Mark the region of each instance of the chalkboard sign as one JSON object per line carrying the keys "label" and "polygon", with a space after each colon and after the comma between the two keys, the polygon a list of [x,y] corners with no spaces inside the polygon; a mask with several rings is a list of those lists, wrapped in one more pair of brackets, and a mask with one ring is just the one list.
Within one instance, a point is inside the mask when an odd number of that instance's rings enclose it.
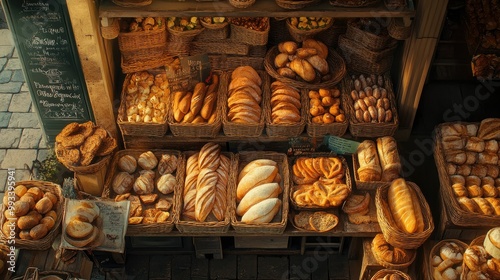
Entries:
{"label": "chalkboard sign", "polygon": [[55,135],[67,124],[71,122],[84,122],[88,120],[94,120],[80,64],[65,0],[2,0],[3,5],[22,65],[26,81],[30,91],[33,103],[39,115],[40,122],[50,143],[54,141]]}

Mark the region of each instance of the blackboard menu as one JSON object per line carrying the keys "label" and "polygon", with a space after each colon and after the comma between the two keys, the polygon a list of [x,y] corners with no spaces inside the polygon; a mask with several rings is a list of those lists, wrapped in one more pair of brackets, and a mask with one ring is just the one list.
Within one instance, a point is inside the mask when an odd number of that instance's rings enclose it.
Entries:
{"label": "blackboard menu", "polygon": [[62,0],[2,0],[5,11],[20,59],[22,63],[26,81],[31,93],[33,104],[36,108],[43,128],[50,142],[65,125],[71,122],[82,122],[93,119],[87,92],[74,40],[69,16],[67,10],[66,2]]}

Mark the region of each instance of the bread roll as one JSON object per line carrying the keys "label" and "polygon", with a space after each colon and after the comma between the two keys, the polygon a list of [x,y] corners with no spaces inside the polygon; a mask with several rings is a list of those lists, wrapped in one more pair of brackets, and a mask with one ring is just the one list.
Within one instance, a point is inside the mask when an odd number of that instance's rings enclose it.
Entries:
{"label": "bread roll", "polygon": [[153,152],[149,151],[142,153],[138,158],[137,162],[141,168],[146,170],[150,170],[154,169],[157,165],[158,164],[158,160],[154,154]]}
{"label": "bread roll", "polygon": [[385,136],[377,139],[377,149],[382,170],[382,181],[389,182],[393,181],[395,179],[400,177],[401,169],[401,165],[397,148],[396,140],[390,136]]}
{"label": "bread roll", "polygon": [[500,215],[500,198],[486,197],[488,198],[485,198],[490,204],[493,208],[495,212],[495,215]]}
{"label": "bread roll", "polygon": [[44,224],[39,224],[30,229],[30,236],[32,240],[38,240],[46,236],[48,232],[48,229],[46,225]]}
{"label": "bread roll", "polygon": [[240,180],[237,186],[237,200],[240,201],[245,195],[249,191],[253,188],[259,185],[273,182],[275,177],[278,172],[278,168],[275,166],[264,165],[251,170]]}
{"label": "bread roll", "polygon": [[131,155],[125,155],[120,158],[118,162],[118,165],[121,170],[131,174],[136,171],[137,166],[137,162],[135,158]]}
{"label": "bread roll", "polygon": [[277,198],[281,192],[281,188],[278,183],[266,183],[255,187],[248,192],[242,199],[238,205],[236,211],[236,215],[243,216],[247,212],[250,207],[266,199],[271,198]]}
{"label": "bread roll", "polygon": [[453,163],[459,165],[464,165],[467,159],[467,156],[465,152],[461,150],[457,150],[453,149],[454,150],[449,149],[451,150],[446,150],[445,153],[444,152],[446,162]]}
{"label": "bread roll", "polygon": [[463,124],[455,123],[454,124],[450,124],[444,125],[441,127],[441,133],[443,137],[450,136],[466,136],[467,134],[467,129]]}
{"label": "bread roll", "polygon": [[471,199],[474,200],[479,207],[480,212],[485,215],[494,215],[495,211],[489,202],[485,199],[481,197],[475,197]]}
{"label": "bread roll", "polygon": [[241,222],[248,224],[263,224],[271,222],[276,215],[280,209],[282,203],[279,198],[268,198],[250,207],[242,217]]}
{"label": "bread roll", "polygon": [[478,154],[478,163],[484,165],[490,164],[493,165],[497,165],[498,163],[498,155],[495,153],[489,153],[483,152]]}
{"label": "bread roll", "polygon": [[24,230],[28,230],[32,228],[38,224],[39,222],[40,221],[33,216],[27,215],[26,216],[22,216],[17,219],[17,225],[19,229]]}
{"label": "bread roll", "polygon": [[20,201],[16,201],[13,206],[13,211],[16,216],[19,217],[26,215],[30,210],[30,205],[28,202],[18,200]]}
{"label": "bread roll", "polygon": [[409,186],[407,185],[405,179],[400,178],[393,181],[390,186],[388,190],[388,203],[395,222],[399,228],[405,232],[409,233],[413,233],[418,232],[419,228],[423,227],[418,223],[424,219],[422,218],[417,218],[417,215],[422,215],[421,210],[420,213],[415,212],[413,200],[416,200]]}
{"label": "bread roll", "polygon": [[464,138],[461,136],[443,136],[443,138],[441,140],[443,147],[446,150],[459,150],[464,148],[465,146],[465,138]]}
{"label": "bread roll", "polygon": [[475,152],[479,153],[483,152],[485,148],[485,144],[484,140],[478,137],[471,137],[467,139],[467,140],[465,148],[466,150]]}
{"label": "bread roll", "polygon": [[329,73],[329,67],[327,62],[326,59],[323,58],[318,55],[314,55],[307,58],[306,57],[307,60],[320,74],[325,75]]}
{"label": "bread roll", "polygon": [[382,173],[375,143],[370,140],[365,140],[357,147],[357,152],[359,167],[357,171],[360,181],[380,181]]}

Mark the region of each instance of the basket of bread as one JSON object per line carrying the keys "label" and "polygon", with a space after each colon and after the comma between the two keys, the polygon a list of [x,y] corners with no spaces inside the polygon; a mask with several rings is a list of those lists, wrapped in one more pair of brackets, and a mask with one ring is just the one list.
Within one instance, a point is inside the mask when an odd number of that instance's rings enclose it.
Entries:
{"label": "basket of bread", "polygon": [[460,240],[450,239],[444,239],[435,244],[429,253],[429,260],[430,264],[427,266],[429,270],[428,274],[431,279],[460,279],[463,269],[463,254],[469,246]]}
{"label": "basket of bread", "polygon": [[334,156],[329,154],[312,154],[298,157],[294,159],[291,171],[293,185],[290,192],[290,200],[294,208],[298,210],[324,209],[341,207],[344,202],[352,190],[351,180],[347,163],[343,157]]}
{"label": "basket of bread", "polygon": [[444,123],[437,126],[435,132],[434,157],[438,171],[440,183],[440,191],[444,201],[448,205],[447,209],[452,223],[458,226],[472,226],[483,227],[487,225],[500,223],[500,182],[498,160],[499,145],[497,141],[500,140],[500,119],[489,118],[477,123]]}
{"label": "basket of bread", "polygon": [[269,137],[297,137],[303,132],[305,125],[305,117],[307,113],[306,101],[306,96],[302,94],[300,90],[280,81],[275,81],[271,83],[270,91],[265,89],[263,98],[266,127],[266,132]]}
{"label": "basket of bread", "polygon": [[232,136],[257,137],[261,135],[264,128],[264,120],[265,120],[263,96],[264,91],[269,88],[269,77],[262,71],[257,71],[250,66],[241,66],[232,71],[224,74],[222,85],[224,85],[219,100],[222,104],[218,106],[222,109],[222,120],[224,135]]}
{"label": "basket of bread", "polygon": [[169,116],[169,126],[171,131],[174,136],[194,137],[213,137],[217,136],[222,126],[221,121],[220,110],[217,109],[219,92],[221,87],[219,80],[220,74],[213,74],[210,78],[210,82],[198,82],[192,91],[187,91],[179,90],[174,93]]}
{"label": "basket of bread", "polygon": [[343,136],[347,130],[349,123],[342,102],[341,93],[338,86],[335,86],[330,88],[321,88],[318,90],[303,90],[303,95],[307,94],[306,103],[307,104],[306,109],[308,110],[306,120],[308,135],[312,137],[320,137],[328,134],[334,136]]}
{"label": "basket of bread", "polygon": [[500,227],[490,229],[487,234],[478,237],[471,242],[463,254],[462,273],[462,279],[500,279]]}
{"label": "basket of bread", "polygon": [[229,27],[228,18],[224,17],[203,17],[199,19],[201,24],[205,29],[195,38],[195,42],[199,43],[208,42],[220,42],[222,39],[225,43],[229,35]]}
{"label": "basket of bread", "polygon": [[264,62],[264,66],[269,75],[277,80],[281,81],[297,88],[306,88],[310,89],[329,88],[334,86],[340,82],[346,73],[345,63],[342,57],[334,50],[329,48],[322,42],[312,39],[306,39],[299,44],[293,41],[288,41],[282,42],[277,46],[272,47],[266,55]]}
{"label": "basket of bread", "polygon": [[398,178],[387,184],[378,188],[376,194],[377,217],[384,237],[392,246],[405,249],[415,249],[421,246],[428,238],[434,229],[434,224],[431,212],[428,204],[424,196],[417,185],[402,178]]}
{"label": "basket of bread", "polygon": [[268,36],[270,29],[270,22],[268,17],[232,17],[228,20],[230,24],[230,38],[233,41],[256,46],[262,46],[267,44],[268,40]]}
{"label": "basket of bread", "polygon": [[49,248],[59,233],[63,212],[64,199],[59,185],[50,182],[40,181],[19,181],[15,185],[12,191],[7,192],[4,196],[3,200],[1,217],[2,229],[0,236],[2,240],[14,240],[16,248],[32,250],[45,250]]}
{"label": "basket of bread", "polygon": [[368,190],[377,188],[402,176],[402,168],[397,147],[397,141],[391,136],[384,136],[376,139],[376,141],[368,140],[361,142],[356,151],[352,156],[354,177],[357,189],[364,189]]}
{"label": "basket of bread", "polygon": [[123,135],[146,136],[155,136],[159,137],[165,135],[168,130],[168,122],[167,122],[169,107],[169,99],[170,93],[169,84],[165,72],[145,71],[139,71],[126,76],[122,89],[120,106],[118,112],[117,123]]}
{"label": "basket of bread", "polygon": [[356,137],[373,137],[392,136],[398,128],[399,123],[392,83],[388,75],[368,75],[360,74],[344,79],[343,86],[343,102],[346,112],[349,117],[349,130],[352,135]]}
{"label": "basket of bread", "polygon": [[185,170],[181,164],[183,160],[180,152],[173,150],[144,150],[126,149],[115,153],[104,190],[103,196],[118,201],[130,200],[127,235],[155,235],[170,232],[173,228],[176,215],[174,198],[176,189],[180,182]]}
{"label": "basket of bread", "polygon": [[288,201],[289,184],[288,181],[289,176],[287,156],[284,154],[273,152],[257,151],[259,152],[241,152],[237,155],[238,159],[235,171],[237,175],[235,187],[232,192],[231,199],[231,203],[235,210],[231,215],[231,224],[236,232],[245,233],[265,233],[280,234],[284,232],[287,223],[289,206]]}
{"label": "basket of bread", "polygon": [[126,18],[120,19],[120,32],[118,36],[118,41],[119,47],[123,60],[130,62],[142,61],[159,58],[164,54],[167,41],[167,35],[165,25],[165,19],[160,17],[139,17],[137,18]]}
{"label": "basket of bread", "polygon": [[410,266],[416,258],[417,251],[413,249],[406,249],[398,247],[392,245],[384,238],[383,234],[379,233],[373,238],[371,245],[371,250],[377,262],[384,267],[390,269],[404,269]]}
{"label": "basket of bread", "polygon": [[176,223],[176,228],[183,233],[224,233],[229,229],[230,223],[230,215],[232,212],[232,203],[230,203],[231,193],[234,186],[234,177],[233,167],[235,159],[233,154],[229,152],[223,152],[220,145],[216,143],[210,142],[201,147],[200,151],[183,152],[186,159],[182,164],[185,165],[185,176],[182,177],[175,198],[176,209],[179,214]]}
{"label": "basket of bread", "polygon": [[410,280],[412,279],[408,274],[403,272],[399,270],[391,269],[383,269],[378,271],[374,274],[370,280]]}
{"label": "basket of bread", "polygon": [[66,168],[79,174],[91,174],[96,172],[101,169],[106,167],[110,160],[112,153],[117,147],[116,139],[109,134],[103,127],[96,126],[93,122],[89,121],[84,123],[70,123],[64,127],[56,137],[55,152],[57,158]]}
{"label": "basket of bread", "polygon": [[293,10],[300,9],[310,6],[314,5],[320,2],[320,0],[276,0],[276,4],[281,8]]}

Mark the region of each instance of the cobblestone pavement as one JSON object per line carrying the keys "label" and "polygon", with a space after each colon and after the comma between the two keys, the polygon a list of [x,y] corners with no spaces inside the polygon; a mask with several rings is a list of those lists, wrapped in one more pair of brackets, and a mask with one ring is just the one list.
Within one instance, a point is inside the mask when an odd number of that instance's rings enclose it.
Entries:
{"label": "cobblestone pavement", "polygon": [[39,124],[38,116],[33,110],[30,94],[25,82],[20,61],[14,46],[12,39],[12,35],[5,22],[3,11],[0,8],[0,119],[0,196],[4,196],[3,195],[7,181],[7,170],[14,167],[16,171],[16,181],[24,180],[30,178],[30,173],[27,167],[30,168],[36,158],[40,161],[44,160],[48,154],[48,149],[43,132]]}

